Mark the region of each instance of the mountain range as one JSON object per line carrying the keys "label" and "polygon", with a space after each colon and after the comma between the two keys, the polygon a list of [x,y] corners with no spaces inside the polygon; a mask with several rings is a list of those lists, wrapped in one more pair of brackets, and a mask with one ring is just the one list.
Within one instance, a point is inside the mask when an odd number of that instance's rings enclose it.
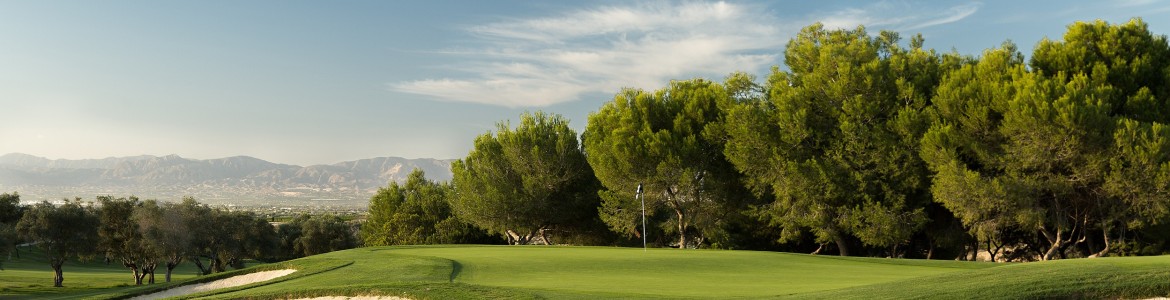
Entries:
{"label": "mountain range", "polygon": [[138,156],[75,160],[51,159],[20,153],[12,153],[0,156],[0,191],[7,192],[18,191],[24,201],[54,200],[77,197],[86,199],[101,195],[124,196],[135,195],[144,199],[177,200],[185,196],[194,196],[202,202],[237,205],[314,205],[324,203],[332,205],[364,205],[377,190],[392,181],[401,182],[416,168],[424,171],[428,179],[448,182],[452,176],[448,167],[453,160],[381,157],[323,165],[300,166],[275,163],[252,157],[242,156],[202,160],[184,158],[176,155],[158,156]]}

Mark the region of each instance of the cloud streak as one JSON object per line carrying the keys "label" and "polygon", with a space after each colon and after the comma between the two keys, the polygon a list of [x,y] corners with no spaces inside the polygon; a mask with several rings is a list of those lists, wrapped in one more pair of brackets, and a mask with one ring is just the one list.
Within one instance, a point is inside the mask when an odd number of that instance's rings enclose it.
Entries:
{"label": "cloud streak", "polygon": [[902,5],[882,2],[861,8],[850,8],[783,21],[764,8],[740,3],[716,2],[654,2],[571,11],[557,16],[504,21],[474,26],[466,29],[481,46],[469,50],[447,51],[443,55],[460,56],[456,76],[390,83],[389,90],[421,95],[440,101],[464,102],[511,107],[541,107],[577,100],[586,93],[614,93],[624,87],[654,89],[673,79],[684,79],[697,77],[718,78],[736,70],[759,74],[781,63],[783,45],[802,26],[818,21],[830,28],[848,28],[863,24],[876,27],[917,29],[955,22],[971,16],[978,10],[979,3],[957,6],[938,12],[905,10]]}
{"label": "cloud streak", "polygon": [[390,84],[390,90],[429,96],[439,100],[478,103],[511,107],[538,107],[576,100],[583,94],[591,92],[613,93],[624,87],[656,88],[671,79],[701,76],[722,76],[734,71],[759,72],[776,63],[784,40],[778,20],[749,6],[723,2],[705,3],[692,2],[675,5],[660,2],[627,6],[613,6],[573,11],[559,16],[493,23],[468,28],[468,32],[486,44],[484,48],[464,54],[470,61],[459,66],[469,77],[415,80]]}
{"label": "cloud streak", "polygon": [[878,27],[898,31],[907,31],[920,29],[957,22],[967,18],[977,13],[982,4],[981,2],[971,2],[942,9],[935,8],[927,5],[902,2],[880,1],[864,7],[848,8],[825,14],[825,16],[818,19],[827,28],[851,29],[861,25],[869,27]]}

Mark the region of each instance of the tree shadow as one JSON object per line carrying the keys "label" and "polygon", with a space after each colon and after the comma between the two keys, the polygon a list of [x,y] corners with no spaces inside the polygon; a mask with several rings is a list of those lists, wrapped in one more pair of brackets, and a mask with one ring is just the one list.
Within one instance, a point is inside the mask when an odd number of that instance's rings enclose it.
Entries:
{"label": "tree shadow", "polygon": [[462,270],[462,264],[457,261],[453,260],[451,260],[452,268],[452,270],[449,277],[449,282],[453,284],[456,278]]}

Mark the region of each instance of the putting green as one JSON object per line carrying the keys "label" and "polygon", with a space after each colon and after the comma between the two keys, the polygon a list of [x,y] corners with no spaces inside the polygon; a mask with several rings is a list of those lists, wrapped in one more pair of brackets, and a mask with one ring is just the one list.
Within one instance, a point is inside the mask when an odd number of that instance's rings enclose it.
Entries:
{"label": "putting green", "polygon": [[439,285],[491,290],[497,288],[507,291],[506,295],[527,294],[537,297],[572,298],[596,295],[629,298],[660,298],[763,297],[789,295],[873,284],[993,266],[981,263],[870,258],[845,258],[769,252],[737,251],[615,248],[609,247],[460,246],[408,246],[404,247],[375,247],[336,252],[290,262],[296,264],[319,259],[354,260],[352,265],[315,275],[273,284],[225,296],[257,295],[301,290],[310,292],[305,295],[323,294],[327,291],[357,294],[395,289],[395,285],[416,287],[427,284],[427,291]]}

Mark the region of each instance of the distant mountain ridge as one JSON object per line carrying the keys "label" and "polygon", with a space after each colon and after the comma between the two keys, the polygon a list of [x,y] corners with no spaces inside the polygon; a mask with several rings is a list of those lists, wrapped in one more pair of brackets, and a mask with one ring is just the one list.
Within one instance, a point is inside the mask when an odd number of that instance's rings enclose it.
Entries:
{"label": "distant mountain ridge", "polygon": [[15,189],[22,193],[22,200],[26,195],[55,199],[78,196],[86,198],[96,196],[84,193],[108,192],[115,195],[134,194],[144,197],[179,197],[187,195],[221,199],[226,202],[279,200],[320,198],[364,201],[378,189],[393,181],[402,183],[415,168],[422,169],[430,180],[449,181],[452,176],[448,167],[453,160],[427,159],[408,159],[396,157],[381,157],[323,165],[300,166],[275,163],[248,156],[238,156],[204,160],[184,158],[176,155],[158,156],[150,155],[77,160],[51,159],[20,153],[13,153],[0,156],[0,190],[7,191]]}

